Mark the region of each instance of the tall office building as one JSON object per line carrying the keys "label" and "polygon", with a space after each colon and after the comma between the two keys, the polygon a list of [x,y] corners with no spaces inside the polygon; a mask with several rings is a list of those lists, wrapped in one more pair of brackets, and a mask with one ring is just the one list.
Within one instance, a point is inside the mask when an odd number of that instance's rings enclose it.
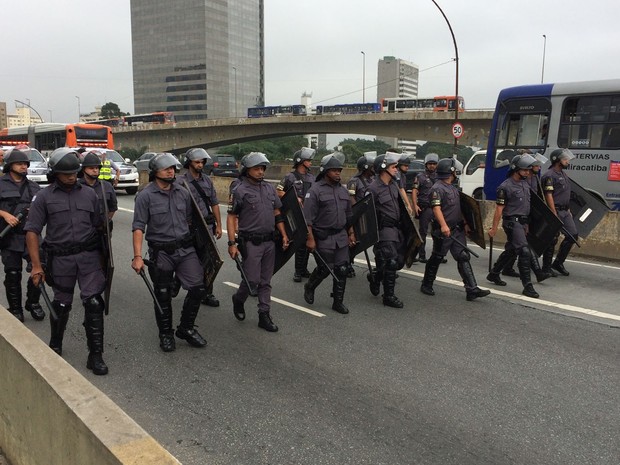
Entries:
{"label": "tall office building", "polygon": [[134,105],[136,114],[160,111],[173,111],[177,121],[245,116],[249,106],[264,105],[264,0],[180,0],[173,2],[166,0],[131,0],[132,45],[134,88]]}
{"label": "tall office building", "polygon": [[[390,56],[386,56],[378,62],[377,95],[377,101],[380,102],[384,98],[418,98],[418,88],[419,70],[416,64]],[[380,137],[379,139],[387,143],[392,147],[399,148],[415,153],[415,144],[411,141],[402,140],[397,138]]]}

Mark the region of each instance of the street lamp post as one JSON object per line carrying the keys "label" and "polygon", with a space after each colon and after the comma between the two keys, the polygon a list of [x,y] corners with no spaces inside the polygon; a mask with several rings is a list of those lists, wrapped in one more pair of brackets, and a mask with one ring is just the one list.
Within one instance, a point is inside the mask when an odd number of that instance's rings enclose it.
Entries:
{"label": "street lamp post", "polygon": [[237,68],[233,66],[234,74],[234,94],[235,112],[235,117],[238,117],[237,102]]}
{"label": "street lamp post", "polygon": [[363,102],[361,103],[365,103],[365,53],[364,51],[360,51],[363,56],[363,75],[362,73],[363,81],[363,90],[362,88],[363,94]]}
{"label": "street lamp post", "polygon": [[541,85],[544,81],[544,75],[545,63],[546,47],[546,43],[547,39],[545,34],[543,34],[544,41],[543,46],[542,66],[541,79]]}
{"label": "street lamp post", "polygon": [[[15,100],[15,102],[27,107],[36,113],[42,123],[44,121],[43,119],[36,109],[34,109],[30,104],[19,100]],[[31,101],[29,99],[25,99],[29,102]]]}
{"label": "street lamp post", "polygon": [[79,96],[75,96],[76,100],[77,98],[78,106],[78,124],[80,121],[81,117],[80,98]]}
{"label": "street lamp post", "polygon": [[[455,124],[458,120],[459,104],[459,59],[457,43],[455,37],[453,30],[449,21],[447,17],[441,8],[435,0],[431,0],[439,10],[444,18],[449,28],[452,38],[454,46],[455,52],[455,99],[454,120]],[[458,138],[454,137],[454,154],[456,157],[458,146]]]}
{"label": "street lamp post", "polygon": [[53,110],[48,110],[50,117],[50,122],[53,122],[52,111]]}

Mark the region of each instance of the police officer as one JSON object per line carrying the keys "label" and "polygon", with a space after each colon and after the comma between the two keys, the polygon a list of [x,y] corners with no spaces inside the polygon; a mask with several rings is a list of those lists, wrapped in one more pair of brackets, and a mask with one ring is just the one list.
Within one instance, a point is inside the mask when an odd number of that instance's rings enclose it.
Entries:
{"label": "police officer", "polygon": [[99,200],[100,207],[98,211],[104,216],[105,209],[103,203],[105,201],[107,205],[108,215],[108,220],[111,220],[118,208],[118,201],[113,186],[107,182],[100,183],[99,178],[99,174],[102,163],[96,151],[90,151],[82,154],[81,169],[78,175],[78,182],[85,186],[91,187],[95,192]]}
{"label": "police officer", "polygon": [[120,177],[120,167],[116,163],[111,160],[107,158],[107,152],[103,150],[96,150],[95,152],[101,159],[102,167],[101,165],[99,179],[106,181],[110,183],[114,186],[118,184]]}
{"label": "police officer", "polygon": [[333,300],[332,309],[341,314],[349,313],[348,309],[343,302],[348,272],[349,256],[349,248],[356,244],[353,226],[347,226],[351,218],[352,210],[347,189],[341,185],[341,174],[345,154],[335,153],[326,156],[321,160],[320,171],[315,182],[306,195],[304,203],[304,213],[308,229],[308,235],[306,245],[309,251],[317,251],[325,262],[318,260],[318,265],[313,271],[304,287],[304,298],[309,305],[314,303],[314,291],[319,285],[330,273],[328,267],[332,269],[335,275],[333,282],[332,294]]}
{"label": "police officer", "polygon": [[[160,347],[165,353],[176,350],[175,336],[186,341],[193,347],[203,347],[207,345],[206,341],[195,328],[195,323],[205,291],[202,267],[193,245],[193,241],[190,231],[192,212],[191,200],[188,191],[175,182],[175,172],[181,167],[176,158],[170,153],[158,153],[149,162],[150,177],[151,182],[137,195],[132,226],[134,256],[131,267],[139,274],[145,265],[142,255],[143,237],[147,240],[149,261],[148,266],[157,300],[163,312],[155,304],[155,315],[159,331]],[[179,325],[174,333],[172,327],[172,303],[171,286],[175,274],[188,292],[185,298]]]}
{"label": "police officer", "polygon": [[412,193],[413,214],[419,218],[419,232],[423,241],[423,245],[419,250],[419,262],[426,263],[426,255],[425,251],[426,239],[428,228],[433,218],[433,211],[430,205],[430,192],[436,180],[436,170],[439,157],[436,153],[430,153],[425,156],[424,162],[425,166],[425,171],[417,175],[414,181]]}
{"label": "police officer", "polygon": [[[13,148],[7,152],[2,170],[5,175],[0,178],[0,231],[4,230],[8,225],[10,228],[5,237],[0,240],[1,255],[5,274],[4,284],[10,313],[23,322],[22,293],[21,281],[22,275],[22,259],[27,261],[27,272],[31,266],[30,259],[26,249],[24,225],[31,202],[40,189],[37,184],[27,179],[27,170],[30,164],[29,157],[24,149]],[[45,314],[39,303],[40,291],[29,277],[27,285],[25,309],[29,311],[34,319],[39,321],[44,319]]]}
{"label": "police officer", "polygon": [[551,245],[543,254],[543,270],[548,271],[553,269],[564,276],[570,276],[564,265],[565,260],[578,237],[577,229],[570,208],[571,187],[569,178],[565,171],[574,157],[570,150],[558,148],[551,152],[550,157],[551,166],[542,177],[542,185],[547,205],[563,223],[566,231],[573,236],[574,240],[565,234],[564,238],[559,247],[555,260],[553,260],[554,249],[558,241],[559,235],[555,237]]}
{"label": "police officer", "polygon": [[[313,183],[315,182],[315,176],[311,171],[312,161],[315,155],[315,149],[305,147],[295,153],[293,159],[293,171],[289,172],[280,182],[276,188],[279,198],[282,198],[289,188],[294,187],[299,201],[303,207],[303,199]],[[302,278],[308,278],[310,274],[307,268],[309,255],[306,246],[297,248],[295,255],[295,271],[293,277],[293,282],[301,282]]]}
{"label": "police officer", "polygon": [[[36,286],[44,279],[52,286],[54,297],[52,304],[56,315],[50,315],[51,335],[49,346],[61,356],[63,337],[72,306],[74,288],[76,281],[80,288],[80,296],[85,311],[84,324],[89,352],[87,366],[96,375],[105,375],[109,370],[102,357],[104,349],[104,302],[101,294],[106,284],[101,262],[101,252],[102,240],[100,230],[102,223],[102,217],[99,212],[99,200],[94,190],[77,183],[77,174],[80,169],[79,155],[71,148],[58,148],[51,154],[49,162],[50,186],[38,193],[33,200],[25,227],[28,251],[32,259],[32,279]],[[46,232],[43,248],[46,254],[46,271],[43,270],[39,253],[39,236],[45,226]]]}
{"label": "police officer", "polygon": [[396,177],[399,185],[399,189],[405,203],[408,212],[411,215],[413,211],[406,191],[407,183],[407,175],[411,161],[407,154],[401,154],[398,160],[397,167],[398,171]]}
{"label": "police officer", "polygon": [[[273,186],[264,180],[264,173],[270,163],[265,155],[259,152],[252,152],[241,159],[240,181],[232,192],[232,202],[229,207],[227,220],[228,242],[228,254],[234,259],[240,254],[243,259],[242,267],[249,282],[242,281],[237,291],[232,297],[234,316],[239,320],[245,320],[244,304],[250,293],[249,285],[258,292],[259,327],[269,332],[275,332],[279,329],[274,323],[270,315],[271,291],[271,280],[274,269],[276,245],[274,241],[275,227],[280,232],[284,249],[288,248],[289,242],[284,225],[284,219],[280,212],[281,202]],[[238,223],[238,243],[235,239],[235,227]]]}
{"label": "police officer", "polygon": [[479,289],[470,262],[470,254],[464,247],[466,243],[466,226],[460,204],[460,194],[458,188],[454,185],[463,167],[459,161],[453,158],[447,158],[439,161],[437,165],[437,180],[431,189],[430,202],[434,217],[432,224],[433,250],[430,258],[426,264],[424,276],[420,291],[429,296],[435,295],[433,284],[437,274],[439,266],[446,254],[450,252],[457,263],[457,267],[466,291],[466,299],[470,301],[489,295],[491,291]]}
{"label": "police officer", "polygon": [[[222,223],[218,200],[216,191],[212,181],[203,171],[204,166],[211,157],[203,148],[192,148],[186,152],[183,166],[187,169],[187,172],[178,178],[178,182],[183,186],[183,181],[187,182],[191,191],[198,204],[206,223],[211,226],[214,237],[219,240],[222,236]],[[202,304],[213,307],[218,307],[220,303],[213,293],[213,284],[211,283],[208,287],[205,283],[206,295],[202,300]]]}
{"label": "police officer", "polygon": [[519,273],[523,286],[522,294],[536,299],[540,296],[535,290],[531,281],[531,253],[527,241],[527,226],[529,222],[531,190],[528,179],[532,165],[536,161],[530,154],[514,155],[511,161],[507,179],[497,188],[496,205],[492,226],[488,233],[491,238],[496,235],[500,219],[502,219],[502,225],[507,237],[505,248],[487,276],[487,280],[504,287],[507,283],[502,280],[499,273],[512,257],[517,256]]}
{"label": "police officer", "polygon": [[383,305],[395,308],[403,308],[403,302],[394,294],[397,271],[404,266],[406,240],[400,226],[401,210],[399,199],[400,194],[399,187],[395,180],[397,172],[397,165],[400,155],[393,153],[387,153],[377,157],[374,162],[374,168],[376,175],[375,179],[368,188],[367,193],[373,196],[379,227],[379,242],[373,247],[377,269],[374,280],[370,278],[370,290],[373,295],[379,295],[381,281],[383,284]]}

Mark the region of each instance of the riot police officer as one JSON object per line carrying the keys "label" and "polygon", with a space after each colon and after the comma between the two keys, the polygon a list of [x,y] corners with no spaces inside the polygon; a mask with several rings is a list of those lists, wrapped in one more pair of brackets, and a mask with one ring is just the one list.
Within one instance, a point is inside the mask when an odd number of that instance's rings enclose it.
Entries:
{"label": "riot police officer", "polygon": [[[159,331],[160,347],[165,353],[176,350],[175,336],[186,341],[193,347],[205,347],[208,343],[195,328],[195,323],[205,291],[202,267],[194,247],[190,227],[192,215],[192,206],[188,191],[175,182],[175,173],[181,167],[175,157],[168,153],[158,153],[149,162],[150,178],[151,182],[137,195],[132,226],[134,257],[131,265],[137,274],[141,272],[145,264],[142,254],[143,237],[147,240],[149,261],[147,262],[157,301],[161,307],[155,306],[155,315]],[[184,289],[188,291],[184,301],[179,325],[174,333],[172,327],[172,301],[171,288],[174,274],[178,277]]]}
{"label": "riot police officer", "polygon": [[397,271],[403,268],[405,261],[405,251],[406,241],[401,227],[401,207],[399,201],[400,191],[395,179],[397,171],[397,165],[400,155],[392,153],[387,153],[377,157],[374,162],[374,168],[376,175],[375,179],[368,188],[367,193],[373,196],[379,227],[379,241],[374,247],[374,252],[377,269],[374,279],[369,275],[371,294],[379,295],[379,287],[382,281],[384,293],[382,298],[385,306],[396,308],[403,308],[404,304],[395,294],[395,288]]}
{"label": "riot police officer", "polygon": [[436,170],[439,157],[436,153],[430,153],[425,156],[424,162],[425,166],[425,171],[417,175],[414,181],[412,192],[413,214],[419,218],[419,232],[423,241],[423,245],[419,250],[419,262],[426,263],[426,256],[425,247],[428,228],[433,218],[433,212],[430,203],[430,192],[436,180]]}
{"label": "riot police officer", "polygon": [[304,298],[308,304],[313,304],[315,290],[319,285],[330,273],[328,267],[332,269],[335,275],[332,294],[333,300],[332,309],[344,315],[350,312],[343,302],[348,272],[349,254],[349,248],[355,245],[355,237],[352,225],[347,227],[351,217],[352,211],[347,189],[341,185],[341,172],[343,167],[344,155],[339,152],[325,156],[321,161],[320,170],[315,182],[306,195],[304,203],[304,213],[308,229],[308,235],[306,245],[310,252],[316,251],[324,261],[318,260],[318,265],[313,271],[304,287]]}
{"label": "riot police officer", "polygon": [[466,291],[466,299],[470,301],[489,295],[490,291],[480,289],[477,285],[470,261],[470,254],[466,248],[466,226],[461,209],[459,189],[454,185],[463,167],[459,161],[453,158],[447,158],[439,161],[437,165],[437,180],[431,189],[430,202],[434,217],[432,225],[433,250],[430,258],[426,264],[423,281],[420,289],[422,293],[431,296],[435,295],[433,284],[436,278],[439,266],[446,254],[450,252],[457,263],[457,267]]}
{"label": "riot police officer", "polygon": [[82,154],[81,169],[78,175],[78,182],[85,186],[91,187],[95,192],[99,200],[100,205],[99,212],[103,215],[106,209],[103,204],[104,200],[106,202],[108,214],[108,220],[111,220],[118,208],[118,203],[115,191],[111,183],[107,182],[100,182],[99,178],[99,174],[102,163],[100,158],[96,150],[86,152]]}
{"label": "riot police officer", "polygon": [[491,228],[488,233],[490,237],[495,237],[500,219],[507,238],[504,251],[498,258],[487,277],[489,281],[501,286],[507,285],[500,277],[500,272],[512,257],[517,256],[519,273],[523,286],[522,294],[536,299],[540,296],[535,290],[531,281],[531,267],[532,259],[527,240],[527,225],[529,221],[531,189],[528,180],[531,168],[536,160],[530,154],[514,155],[511,161],[507,179],[497,188],[496,207]]}
{"label": "riot police officer", "polygon": [[543,270],[548,271],[553,269],[564,276],[569,276],[569,272],[565,268],[564,263],[570,251],[578,237],[578,232],[570,208],[571,185],[569,177],[566,173],[566,169],[574,157],[570,150],[558,148],[551,152],[550,157],[551,166],[542,177],[543,190],[547,204],[557,217],[563,222],[565,230],[575,239],[564,233],[564,238],[559,247],[555,260],[553,260],[554,249],[558,241],[559,235],[555,237],[551,245],[543,254]]}
{"label": "riot police officer", "polygon": [[[222,235],[222,223],[218,200],[216,191],[212,181],[203,171],[204,166],[211,157],[203,148],[191,148],[186,153],[183,165],[188,171],[184,174],[179,176],[178,180],[181,186],[184,180],[188,185],[198,204],[205,222],[212,227],[213,234],[216,239],[220,239]],[[206,296],[202,299],[202,304],[213,307],[217,307],[220,305],[219,300],[213,295],[213,283],[209,285],[205,284],[206,292]]]}
{"label": "riot police officer", "polygon": [[[275,227],[280,232],[284,249],[288,248],[289,242],[284,225],[284,219],[280,211],[282,204],[273,186],[264,180],[264,173],[270,163],[265,155],[259,152],[252,152],[241,159],[240,181],[235,187],[232,193],[232,201],[229,207],[227,220],[228,242],[228,252],[233,260],[240,254],[243,260],[242,267],[249,282],[243,280],[232,298],[234,316],[239,320],[245,320],[245,310],[244,305],[250,293],[250,286],[257,291],[258,301],[259,327],[269,332],[277,332],[279,327],[274,324],[270,314],[271,294],[271,279],[274,271],[275,255]],[[238,223],[238,238],[235,240],[235,227]]]}
{"label": "riot police officer", "polygon": [[[315,149],[305,147],[295,153],[293,159],[293,171],[289,172],[280,182],[276,188],[279,198],[282,198],[287,191],[292,187],[295,189],[299,201],[302,205],[307,192],[315,181],[315,176],[311,171],[312,161],[315,155]],[[293,282],[301,282],[302,278],[308,278],[310,275],[308,268],[308,263],[309,255],[306,246],[297,248],[295,255],[295,271],[293,277]]]}
{"label": "riot police officer", "polygon": [[413,213],[409,198],[406,191],[407,183],[407,175],[411,161],[407,154],[401,154],[398,160],[397,167],[397,176],[396,176],[398,183],[400,192],[405,203],[408,213],[411,214]]}
{"label": "riot police officer", "polygon": [[[109,370],[102,357],[104,349],[104,302],[102,296],[106,283],[101,263],[102,240],[100,230],[103,221],[99,209],[99,200],[94,190],[77,183],[77,174],[80,169],[80,163],[76,152],[68,148],[58,148],[51,154],[49,165],[50,186],[40,192],[33,200],[25,227],[27,248],[32,259],[32,280],[37,287],[42,279],[52,286],[54,297],[52,305],[56,315],[50,314],[51,336],[49,346],[61,356],[63,337],[72,306],[74,288],[76,281],[80,288],[80,297],[85,310],[84,321],[89,352],[87,366],[96,375],[105,375]],[[46,256],[46,271],[43,270],[39,253],[39,236],[45,226],[46,231],[43,246]]]}
{"label": "riot police officer", "polygon": [[[0,178],[0,232],[10,226],[6,234],[0,241],[0,246],[5,275],[4,284],[10,313],[23,322],[22,293],[21,281],[22,275],[22,261],[26,259],[28,272],[31,266],[30,259],[26,249],[24,225],[31,202],[40,189],[37,184],[27,179],[27,171],[30,164],[29,156],[26,152],[27,148],[20,149],[14,148],[9,150],[5,156],[2,172],[7,175]],[[27,285],[25,309],[29,311],[34,319],[39,321],[44,319],[45,314],[39,303],[40,291],[29,277]]]}

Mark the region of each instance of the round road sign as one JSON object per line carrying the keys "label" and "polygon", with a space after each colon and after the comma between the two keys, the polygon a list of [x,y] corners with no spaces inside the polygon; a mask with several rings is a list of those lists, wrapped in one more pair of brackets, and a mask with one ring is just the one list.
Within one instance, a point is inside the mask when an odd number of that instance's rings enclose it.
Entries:
{"label": "round road sign", "polygon": [[459,138],[464,135],[464,129],[463,125],[459,122],[455,122],[452,126],[452,131],[453,137],[458,139]]}

